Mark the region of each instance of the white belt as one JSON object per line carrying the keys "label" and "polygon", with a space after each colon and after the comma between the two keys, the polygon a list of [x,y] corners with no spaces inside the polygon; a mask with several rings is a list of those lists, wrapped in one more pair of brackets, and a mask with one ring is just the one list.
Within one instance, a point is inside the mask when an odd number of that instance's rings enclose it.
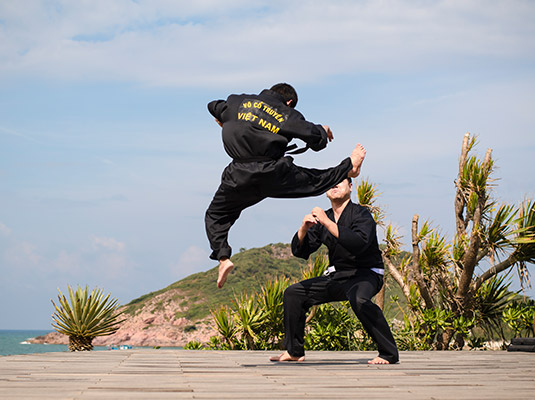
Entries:
{"label": "white belt", "polygon": [[327,276],[335,272],[336,270],[334,266],[331,266],[329,267],[324,271],[323,275],[326,276]]}
{"label": "white belt", "polygon": [[[326,276],[327,276],[335,272],[336,272],[336,270],[334,266],[330,266],[324,271],[323,275]],[[384,269],[382,268],[371,268],[371,271],[381,275],[384,275]]]}

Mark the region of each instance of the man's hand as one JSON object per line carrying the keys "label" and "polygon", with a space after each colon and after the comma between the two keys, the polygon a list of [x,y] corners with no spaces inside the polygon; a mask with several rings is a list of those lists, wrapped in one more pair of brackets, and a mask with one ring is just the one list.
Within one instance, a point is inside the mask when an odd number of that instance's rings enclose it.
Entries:
{"label": "man's hand", "polygon": [[315,207],[312,211],[312,215],[315,219],[315,220],[326,228],[335,238],[339,238],[339,233],[338,226],[335,222],[329,219],[324,210],[318,207]]}
{"label": "man's hand", "polygon": [[331,142],[334,138],[333,134],[329,126],[327,125],[322,125],[322,126],[326,132],[328,137],[328,141]]}
{"label": "man's hand", "polygon": [[311,214],[307,214],[304,218],[302,224],[297,233],[300,245],[301,245],[308,231],[311,227],[317,223],[316,218]]}
{"label": "man's hand", "polygon": [[312,211],[311,215],[315,218],[316,221],[325,226],[325,224],[329,222],[330,220],[327,216],[324,210],[319,207],[315,207]]}
{"label": "man's hand", "polygon": [[302,223],[302,227],[300,227],[306,231],[307,231],[314,225],[318,222],[317,221],[315,217],[311,214],[307,214],[304,218]]}

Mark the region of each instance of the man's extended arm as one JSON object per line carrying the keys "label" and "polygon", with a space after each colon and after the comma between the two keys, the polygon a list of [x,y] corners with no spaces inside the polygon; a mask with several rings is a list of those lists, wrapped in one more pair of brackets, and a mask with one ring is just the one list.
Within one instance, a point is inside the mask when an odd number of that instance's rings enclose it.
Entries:
{"label": "man's extended arm", "polygon": [[288,138],[288,140],[299,139],[306,143],[309,148],[315,151],[319,151],[325,148],[329,142],[333,140],[333,134],[329,126],[323,125],[315,124],[306,120],[302,114],[296,110],[292,110],[288,116],[288,119],[282,125],[280,134]]}
{"label": "man's extended arm", "polygon": [[224,122],[223,113],[226,111],[227,107],[227,101],[223,100],[217,100],[210,102],[207,106],[210,113],[216,120],[221,126],[222,121],[223,122]]}

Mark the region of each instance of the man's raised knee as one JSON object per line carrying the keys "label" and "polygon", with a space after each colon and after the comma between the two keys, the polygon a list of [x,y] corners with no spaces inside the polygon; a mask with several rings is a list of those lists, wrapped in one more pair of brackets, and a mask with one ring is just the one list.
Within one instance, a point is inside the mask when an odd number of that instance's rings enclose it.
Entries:
{"label": "man's raised knee", "polygon": [[295,284],[290,286],[284,291],[283,300],[285,303],[288,299],[295,298],[297,295],[296,285]]}

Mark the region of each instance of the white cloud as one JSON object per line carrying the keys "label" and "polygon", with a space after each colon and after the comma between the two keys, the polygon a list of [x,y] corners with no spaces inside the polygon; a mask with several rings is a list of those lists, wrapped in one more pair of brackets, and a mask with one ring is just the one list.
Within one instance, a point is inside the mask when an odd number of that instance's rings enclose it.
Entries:
{"label": "white cloud", "polygon": [[357,2],[340,0],[329,2],[263,2],[251,7],[245,1],[188,3],[162,1],[158,2],[98,1],[81,4],[77,2],[31,2],[25,8],[7,4],[2,5],[3,22],[0,26],[0,73],[7,76],[25,76],[32,75],[64,79],[123,80],[140,82],[151,85],[220,85],[274,80],[282,76],[293,81],[307,81],[335,74],[349,74],[365,71],[413,70],[428,66],[442,67],[461,64],[479,56],[501,59],[505,56],[532,59],[535,49],[533,21],[535,4],[519,1],[505,3],[477,1],[419,2],[399,1],[377,2]]}
{"label": "white cloud", "polygon": [[92,236],[92,242],[95,248],[99,249],[103,249],[116,252],[122,252],[125,248],[125,244],[113,238],[102,237]]}

